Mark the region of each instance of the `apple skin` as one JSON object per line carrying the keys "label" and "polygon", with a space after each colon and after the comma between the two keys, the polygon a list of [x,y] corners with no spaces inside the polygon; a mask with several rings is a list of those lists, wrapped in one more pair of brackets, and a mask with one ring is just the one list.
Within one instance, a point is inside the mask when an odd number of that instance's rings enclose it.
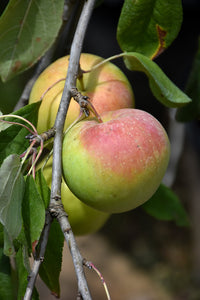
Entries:
{"label": "apple skin", "polygon": [[153,116],[146,112],[135,109],[123,109],[115,111],[106,112],[101,115],[103,123],[99,123],[95,120],[82,121],[73,126],[66,134],[63,141],[63,150],[62,154],[63,172],[64,178],[71,191],[82,201],[93,208],[110,213],[119,213],[131,210],[147,201],[155,192],[160,184],[166,170],[168,164],[170,149],[170,144],[166,133],[163,127]]}
{"label": "apple skin", "polygon": [[[121,70],[109,61],[97,69],[88,73],[84,73],[82,82],[77,79],[77,88],[82,94],[88,96],[98,113],[100,114],[104,111],[108,111],[123,108],[129,108],[134,107],[134,97],[132,89],[128,80]],[[68,65],[69,57],[68,55],[57,60],[44,70],[35,82],[30,95],[29,104],[39,101],[44,92],[58,80],[66,77]],[[64,86],[65,81],[61,81],[51,88],[45,95],[42,101],[39,111],[37,129],[39,134],[46,131],[54,125]],[[101,57],[91,54],[86,54],[82,53],[80,59],[80,65],[83,70],[87,70],[98,63],[103,60]],[[80,108],[76,101],[71,100],[64,128],[64,130],[79,116]]]}
{"label": "apple skin", "polygon": [[[61,186],[61,197],[64,208],[68,215],[69,222],[72,228],[74,235],[78,236],[81,235],[85,235],[97,232],[106,222],[109,218],[110,214],[99,211],[88,206],[79,200],[69,189],[63,179],[62,181]],[[43,174],[49,187],[51,187],[52,173],[52,158],[50,158],[43,170]]]}

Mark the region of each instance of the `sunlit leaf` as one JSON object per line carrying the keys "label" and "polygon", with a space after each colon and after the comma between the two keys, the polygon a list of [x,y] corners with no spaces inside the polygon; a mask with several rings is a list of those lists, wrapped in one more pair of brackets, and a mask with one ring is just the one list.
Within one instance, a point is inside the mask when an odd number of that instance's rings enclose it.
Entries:
{"label": "sunlit leaf", "polygon": [[64,0],[42,0],[38,1],[34,0],[27,1],[19,0],[20,1],[10,0],[3,14],[0,19],[0,75],[3,81],[5,81],[13,77],[17,74],[29,68],[45,53],[55,40],[62,23],[62,17],[64,4]]}
{"label": "sunlit leaf", "polygon": [[152,59],[154,58],[164,51],[172,42],[176,37],[180,29],[182,21],[182,7],[181,0],[139,0],[141,1],[133,0],[125,0],[121,13],[117,29],[117,40],[122,50],[126,52],[138,52],[143,54]]}
{"label": "sunlit leaf", "polygon": [[154,195],[142,206],[145,211],[152,216],[160,220],[171,221],[175,221],[175,223],[179,226],[188,226],[189,224],[189,219],[187,214],[184,208],[176,194],[169,188],[162,184],[160,186]]}

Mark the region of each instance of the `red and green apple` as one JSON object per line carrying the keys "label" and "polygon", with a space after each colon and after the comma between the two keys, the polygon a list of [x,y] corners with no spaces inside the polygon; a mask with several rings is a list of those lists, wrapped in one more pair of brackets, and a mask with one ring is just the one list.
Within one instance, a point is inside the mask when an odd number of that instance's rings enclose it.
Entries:
{"label": "red and green apple", "polygon": [[[123,108],[130,108],[134,106],[134,95],[130,84],[127,78],[119,68],[110,62],[107,62],[100,67],[88,73],[83,73],[83,78],[77,81],[77,88],[82,94],[88,96],[91,102],[99,114],[103,112]],[[69,59],[68,55],[57,60],[44,70],[38,78],[33,87],[30,96],[29,103],[33,103],[39,101],[44,93],[45,94],[42,101],[39,111],[37,129],[39,134],[46,131],[54,125],[55,120],[64,87],[65,80],[58,82],[61,78],[65,79],[66,77]],[[92,54],[81,54],[80,61],[80,67],[84,70],[88,70],[103,60],[103,58]],[[67,115],[64,130],[78,118],[80,111],[79,104],[72,99]]]}
{"label": "red and green apple", "polygon": [[91,120],[81,121],[72,127],[66,134],[63,141],[62,161],[64,178],[71,191],[82,201],[86,204],[98,210],[110,213],[119,213],[131,210],[147,201],[155,192],[159,186],[165,173],[168,164],[170,149],[170,144],[166,133],[162,125],[151,115],[147,112],[135,109],[121,109],[102,113],[101,116],[103,123],[98,123],[96,119]]}

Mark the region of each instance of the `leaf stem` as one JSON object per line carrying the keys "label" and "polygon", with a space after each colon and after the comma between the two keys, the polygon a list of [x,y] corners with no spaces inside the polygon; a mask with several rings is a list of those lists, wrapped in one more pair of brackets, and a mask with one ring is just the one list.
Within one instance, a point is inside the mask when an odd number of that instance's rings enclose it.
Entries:
{"label": "leaf stem", "polygon": [[88,73],[97,69],[106,63],[112,60],[122,57],[127,56],[127,53],[126,52],[122,52],[122,53],[117,54],[110,57],[106,59],[105,59],[99,63],[93,66],[91,69],[87,70],[83,70],[82,69],[83,73]]}
{"label": "leaf stem", "polygon": [[12,114],[8,114],[6,115],[2,115],[1,114],[0,119],[2,119],[6,117],[11,117],[20,119],[27,123],[32,127],[33,131],[30,128],[23,124],[16,122],[14,122],[3,120],[0,121],[6,122],[10,124],[19,125],[27,129],[30,133],[34,134],[38,134],[37,131],[37,130],[33,124],[31,122],[24,118],[20,116]]}

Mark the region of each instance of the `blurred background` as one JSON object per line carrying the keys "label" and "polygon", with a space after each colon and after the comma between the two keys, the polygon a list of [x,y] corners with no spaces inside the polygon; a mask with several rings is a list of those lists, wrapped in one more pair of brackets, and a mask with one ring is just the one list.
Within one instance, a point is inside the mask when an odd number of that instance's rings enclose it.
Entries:
{"label": "blurred background", "polygon": [[[76,238],[83,256],[92,261],[100,269],[107,283],[112,299],[135,300],[200,300],[200,294],[200,183],[200,122],[196,121],[185,123],[177,123],[174,119],[175,110],[164,108],[153,96],[148,86],[148,80],[143,74],[136,72],[131,72],[126,69],[121,59],[114,62],[124,71],[133,87],[136,101],[136,107],[147,111],[154,115],[163,125],[169,134],[172,145],[172,155],[169,168],[163,181],[176,192],[188,213],[191,223],[190,228],[178,227],[172,222],[159,221],[148,215],[140,207],[127,213],[113,215],[101,231],[94,235]],[[156,61],[169,78],[180,88],[184,90],[190,73],[195,54],[197,50],[200,31],[200,0],[183,0],[184,13],[183,18],[183,24],[179,35],[173,43]],[[121,52],[116,40],[116,29],[123,1],[119,0],[105,0],[95,9],[89,25],[85,40],[83,52],[90,52],[106,58]],[[29,70],[16,78],[4,84],[0,81],[0,110],[4,113],[12,111],[23,90],[24,86],[34,70]],[[74,300],[77,292],[76,281],[69,251],[66,246],[63,259],[64,263],[61,278],[61,299]],[[90,289],[95,300],[107,299],[100,281],[93,271],[86,271]],[[42,300],[54,298],[39,280],[38,285]],[[57,57],[67,54],[68,49],[64,45],[56,52]],[[7,1],[1,1],[0,6],[2,12]]]}

